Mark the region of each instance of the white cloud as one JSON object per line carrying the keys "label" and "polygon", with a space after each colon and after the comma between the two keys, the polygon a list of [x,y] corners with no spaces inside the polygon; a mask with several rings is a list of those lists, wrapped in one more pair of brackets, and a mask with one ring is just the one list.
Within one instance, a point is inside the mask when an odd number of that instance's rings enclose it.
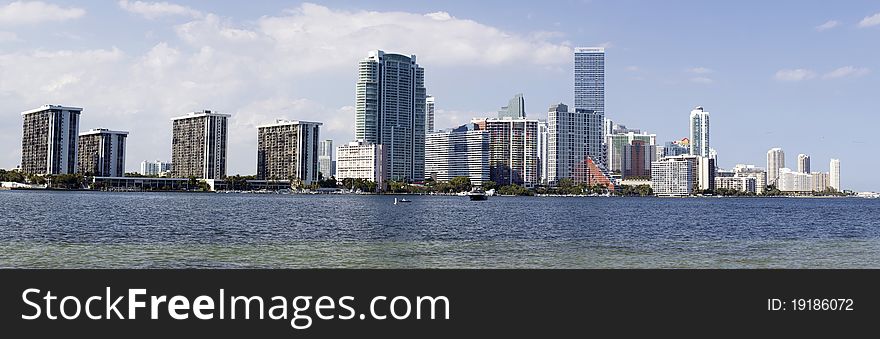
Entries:
{"label": "white cloud", "polygon": [[848,66],[844,66],[831,71],[823,75],[823,79],[832,79],[848,77],[855,77],[867,75],[871,71],[867,68],[861,67]]}
{"label": "white cloud", "polygon": [[0,7],[0,25],[32,24],[51,21],[54,22],[80,18],[87,13],[84,9],[73,7],[64,8],[53,4],[49,4],[39,1],[16,1]]}
{"label": "white cloud", "polygon": [[714,83],[714,80],[710,78],[706,77],[695,77],[688,79],[692,82],[700,84],[710,84]]}
{"label": "white cloud", "polygon": [[630,65],[632,66],[626,66],[624,70],[628,72],[635,72],[639,71],[639,67],[634,65]]}
{"label": "white cloud", "polygon": [[840,24],[838,21],[834,20],[830,20],[820,25],[815,27],[816,30],[822,32],[820,31],[825,31],[836,27]]}
{"label": "white cloud", "polygon": [[870,16],[866,17],[862,20],[859,23],[859,27],[869,27],[877,25],[880,25],[880,13],[877,13]]}
{"label": "white cloud", "polygon": [[708,68],[704,67],[694,67],[686,70],[687,72],[695,74],[706,74],[713,73],[714,71]]}
{"label": "white cloud", "polygon": [[153,19],[165,16],[186,16],[196,18],[203,16],[201,12],[185,6],[166,2],[151,2],[122,0],[118,2],[120,8],[128,12],[138,14],[148,19]]}
{"label": "white cloud", "polygon": [[20,41],[20,40],[17,35],[13,32],[0,31],[0,42],[11,42]]}
{"label": "white cloud", "polygon": [[779,81],[792,81],[790,82],[808,80],[813,78],[817,75],[814,71],[807,69],[783,69],[775,72],[774,78]]}
{"label": "white cloud", "polygon": [[[158,42],[141,53],[129,54],[115,48],[84,50],[0,52],[0,112],[17,112],[49,103],[84,107],[81,129],[104,127],[130,131],[127,166],[131,170],[143,159],[167,159],[170,155],[170,118],[193,110],[210,109],[231,114],[229,162],[230,173],[253,173],[256,126],[280,118],[322,121],[321,136],[344,142],[353,138],[354,77],[358,61],[366,56],[369,50],[381,48],[389,52],[416,54],[429,79],[446,68],[464,65],[472,67],[561,67],[570,64],[572,49],[557,32],[512,33],[474,21],[457,18],[448,13],[417,13],[338,10],[311,4],[303,4],[291,10],[244,23],[206,13],[174,27],[175,37]],[[20,135],[19,125],[0,125],[0,142]],[[0,153],[4,165],[17,163],[17,155]],[[448,122],[465,123],[470,117],[462,112],[462,120],[449,118]],[[340,93],[347,98],[344,102],[333,101],[339,95],[314,93]]]}

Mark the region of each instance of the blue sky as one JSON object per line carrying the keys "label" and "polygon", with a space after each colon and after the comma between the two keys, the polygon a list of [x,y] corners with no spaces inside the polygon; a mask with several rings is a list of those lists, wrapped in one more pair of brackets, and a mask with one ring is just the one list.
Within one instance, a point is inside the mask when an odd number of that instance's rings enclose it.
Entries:
{"label": "blue sky", "polygon": [[256,125],[280,118],[323,121],[323,136],[341,143],[353,138],[353,110],[356,63],[371,49],[415,55],[426,70],[427,90],[437,97],[437,127],[449,127],[493,113],[514,94],[524,92],[529,117],[545,118],[550,103],[572,103],[571,48],[579,46],[606,46],[606,115],[614,121],[658,134],[658,142],[686,137],[688,112],[699,104],[712,114],[712,147],[718,150],[720,166],[728,168],[740,162],[764,167],[768,148],[783,147],[788,167],[794,167],[798,153],[810,154],[814,170],[827,171],[830,157],[841,158],[843,188],[880,191],[880,182],[871,176],[880,163],[868,142],[880,125],[877,90],[880,55],[880,1],[748,1],[726,2],[688,1],[597,1],[491,2],[336,1],[303,3],[290,1],[157,1],[0,1],[0,110],[8,123],[0,125],[0,168],[12,168],[20,162],[20,112],[47,103],[84,107],[80,130],[102,127],[129,131],[127,169],[136,170],[141,160],[170,159],[170,118],[192,110],[211,109],[232,114],[229,163],[231,173],[255,173]]}

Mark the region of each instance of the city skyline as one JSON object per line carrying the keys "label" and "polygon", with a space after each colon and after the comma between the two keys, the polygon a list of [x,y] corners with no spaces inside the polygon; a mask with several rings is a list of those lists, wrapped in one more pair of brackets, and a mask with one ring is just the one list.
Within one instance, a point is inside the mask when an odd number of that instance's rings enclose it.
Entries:
{"label": "city skyline", "polygon": [[[39,15],[27,22],[27,12],[1,23],[0,108],[8,118],[19,118],[18,112],[45,104],[84,106],[83,127],[104,127],[130,131],[125,170],[134,171],[143,159],[170,159],[170,117],[207,108],[230,114],[229,173],[253,173],[254,126],[280,118],[326,121],[322,136],[340,144],[353,140],[354,103],[352,74],[366,51],[376,49],[419,55],[419,64],[426,68],[425,86],[441,100],[436,112],[436,129],[458,126],[473,117],[490,116],[515,92],[530,97],[528,111],[538,112],[553,102],[572,102],[570,70],[573,47],[605,45],[607,89],[605,117],[620,123],[650,130],[663,142],[687,136],[686,111],[698,104],[713,112],[712,147],[718,149],[723,169],[739,163],[763,165],[766,149],[779,146],[793,154],[810,153],[817,171],[829,171],[827,159],[840,158],[844,163],[844,189],[880,190],[867,173],[878,160],[859,156],[868,141],[859,139],[877,119],[869,114],[876,100],[868,93],[877,61],[875,50],[828,55],[830,49],[863,48],[880,30],[867,19],[880,8],[852,3],[819,13],[820,6],[806,3],[804,14],[785,20],[791,27],[768,26],[763,17],[754,18],[757,28],[769,28],[769,37],[756,37],[762,50],[761,59],[717,58],[722,53],[747,46],[714,26],[687,31],[699,53],[661,56],[676,47],[685,52],[684,40],[660,37],[653,43],[591,24],[583,31],[560,20],[560,25],[524,23],[521,28],[503,22],[514,14],[504,12],[497,19],[454,3],[424,7],[404,4],[283,4],[264,2],[238,16],[233,5],[182,2],[165,6],[132,6],[132,2],[98,4],[42,3],[62,13],[83,13],[63,18],[52,33],[38,29]],[[271,76],[259,78],[241,73],[264,59],[242,54],[234,47],[261,46],[290,49],[293,36],[280,35],[280,29],[299,23],[318,25],[314,18],[363,18],[372,12],[376,20],[355,28],[376,27],[391,21],[404,28],[424,22],[441,27],[462,25],[478,31],[477,38],[491,36],[491,28],[510,34],[510,39],[461,41],[467,47],[480,46],[482,53],[472,54],[432,49],[409,39],[389,40],[387,31],[351,44],[322,64],[313,58],[298,59],[296,64],[276,64]],[[551,10],[517,4],[520,14],[541,18],[569,8],[573,14],[594,11],[620,18],[623,5],[558,3]],[[703,7],[678,4],[662,12],[674,17],[704,13],[699,19],[728,23],[749,6],[737,6],[725,16]],[[115,34],[99,32],[87,23],[98,19],[131,21],[133,26]],[[14,168],[21,160],[20,148],[10,147],[0,155],[0,168]],[[20,144],[21,132],[15,123],[1,129],[0,144]],[[486,54],[499,44],[529,47],[520,56]],[[795,120],[795,116],[835,116],[835,122],[852,127],[835,129],[814,119]],[[446,35],[429,35],[431,42],[448,48],[447,42],[460,38],[458,31],[448,29]],[[814,51],[791,64],[781,61],[789,55],[786,49]],[[322,78],[306,86],[279,85],[276,80],[294,83],[317,77]],[[678,32],[686,27],[673,21],[659,32]],[[779,3],[763,7],[769,17],[783,9]],[[326,42],[340,49],[348,41],[336,36]],[[154,34],[140,43],[126,41],[134,34],[141,37]],[[720,33],[718,41],[696,39]],[[79,39],[54,35],[60,32],[78,35]],[[0,13],[9,13],[11,7],[0,3]],[[472,76],[475,81],[461,82],[461,76]],[[132,82],[119,85],[123,75]],[[256,83],[253,90],[237,92]],[[216,27],[221,35],[207,32]],[[655,4],[643,4],[646,12]],[[821,42],[825,49],[812,49]],[[838,25],[823,25],[833,19]]]}

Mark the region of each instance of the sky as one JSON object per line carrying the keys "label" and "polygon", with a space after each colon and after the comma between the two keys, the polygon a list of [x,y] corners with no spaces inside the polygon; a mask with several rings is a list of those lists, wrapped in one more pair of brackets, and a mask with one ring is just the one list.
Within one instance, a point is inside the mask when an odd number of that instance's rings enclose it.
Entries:
{"label": "sky", "polygon": [[606,49],[606,119],[657,134],[658,144],[688,136],[688,114],[698,104],[711,114],[711,146],[717,150],[719,167],[730,168],[739,163],[766,166],[766,151],[776,146],[785,149],[787,167],[795,167],[798,153],[811,155],[813,171],[828,171],[830,158],[840,158],[843,189],[880,191],[880,182],[874,175],[880,160],[870,142],[880,126],[878,79],[880,71],[880,2],[874,1],[577,1],[320,1],[162,1],[0,1],[0,168],[13,168],[21,162],[21,112],[47,104],[83,107],[80,131],[99,128],[128,131],[126,170],[137,171],[142,160],[170,160],[171,117],[207,109],[231,114],[228,159],[228,174],[256,172],[256,126],[279,119],[322,121],[321,137],[339,145],[354,138],[354,107],[357,63],[372,49],[415,56],[425,71],[427,91],[437,98],[436,128],[466,124],[472,117],[491,116],[516,93],[524,93],[528,117],[545,119],[551,103],[573,103],[573,48],[603,45]]}

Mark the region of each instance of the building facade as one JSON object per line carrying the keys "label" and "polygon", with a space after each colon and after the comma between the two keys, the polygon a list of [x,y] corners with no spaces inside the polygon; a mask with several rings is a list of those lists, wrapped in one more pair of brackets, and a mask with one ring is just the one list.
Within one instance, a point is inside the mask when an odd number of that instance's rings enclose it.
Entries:
{"label": "building facade", "polygon": [[[650,155],[651,161],[656,160],[657,156],[656,141],[656,135],[652,134],[642,133],[637,130],[629,130],[619,124],[614,126],[623,128],[616,128],[612,130],[613,133],[605,136],[605,143],[607,147],[607,151],[608,169],[613,173],[619,173],[623,174],[625,166],[625,147],[632,146],[634,141],[639,141],[645,146],[652,147],[654,154]],[[686,154],[686,148],[684,153],[678,152],[674,153],[670,151],[670,156]],[[647,164],[647,170],[650,171],[650,163]]]}
{"label": "building facade", "polygon": [[460,176],[468,177],[473,185],[481,185],[485,182],[490,180],[489,161],[489,135],[487,130],[474,130],[466,125],[458,128],[429,134],[426,137],[426,175],[437,181],[447,181]]}
{"label": "building facade", "polygon": [[808,155],[804,154],[799,154],[798,157],[797,167],[797,171],[801,173],[811,173],[810,166],[810,158]]}
{"label": "building facade", "polygon": [[431,133],[435,131],[435,96],[428,95],[425,100],[426,104],[425,110],[426,114],[426,122],[425,133]]}
{"label": "building facade", "polygon": [[319,142],[318,149],[318,155],[319,171],[324,179],[329,178],[335,175],[335,170],[333,164],[333,154],[335,150],[333,146],[333,141],[328,139]]}
{"label": "building facade", "polygon": [[719,177],[721,176],[715,178],[715,187],[718,189],[723,189],[732,190],[749,193],[757,193],[757,186],[755,177],[739,177],[735,176],[731,177]]}
{"label": "building facade", "polygon": [[294,183],[300,183],[304,185],[309,185],[318,180],[319,129],[322,123],[316,122],[278,120],[274,123],[258,126],[257,167],[257,180],[290,180]]}
{"label": "building facade", "polygon": [[549,126],[547,121],[538,120],[538,147],[539,169],[539,183],[543,185],[549,184]]}
{"label": "building facade", "polygon": [[88,176],[111,177],[123,177],[125,172],[125,149],[128,132],[120,131],[113,131],[106,129],[93,129],[87,132],[80,133],[78,139],[78,172]]}
{"label": "building facade", "polygon": [[830,180],[829,179],[829,174],[824,172],[814,172],[810,173],[811,177],[811,187],[812,191],[818,192],[822,192],[828,189]]}
{"label": "building facade", "polygon": [[152,162],[145,160],[141,162],[140,169],[140,174],[147,176],[160,176],[169,174],[172,170],[172,164],[169,162],[163,162],[159,160]]}
{"label": "building facade", "polygon": [[781,169],[785,167],[785,160],[784,151],[780,148],[771,148],[767,153],[767,177],[768,185],[774,185],[778,187],[777,183]]}
{"label": "building facade", "polygon": [[490,151],[489,158],[490,180],[502,186],[513,184],[530,187],[534,186],[539,182],[538,135],[538,127],[539,121],[534,119],[479,119],[474,121],[475,130],[488,130]]}
{"label": "building facade", "polygon": [[812,178],[810,174],[793,171],[787,168],[781,168],[779,171],[779,177],[777,181],[777,187],[780,191],[787,192],[811,192],[813,189],[812,182]]}
{"label": "building facade", "polygon": [[605,155],[606,150],[603,146],[604,141],[605,93],[605,49],[600,47],[580,47],[574,49],[574,112],[587,114],[587,125],[586,146],[588,155],[603,169],[607,170],[607,165]]}
{"label": "building facade", "polygon": [[356,138],[367,143],[383,145],[386,153],[386,172],[389,180],[402,181],[420,181],[424,179],[425,157],[424,153],[426,120],[426,90],[424,84],[424,69],[417,64],[415,55],[387,54],[379,50],[369,52],[369,56],[359,63],[358,78],[356,89]]}
{"label": "building facade", "polygon": [[690,154],[703,157],[710,157],[709,121],[709,113],[705,111],[702,106],[697,106],[690,114]]}
{"label": "building facade", "polygon": [[522,93],[519,93],[509,100],[508,105],[502,107],[498,112],[498,118],[500,119],[509,118],[514,119],[525,118],[526,116],[524,98]]}
{"label": "building facade", "polygon": [[759,194],[763,194],[766,188],[767,184],[767,175],[766,171],[762,168],[751,165],[738,164],[733,168],[734,176],[739,177],[751,177],[755,179],[755,183],[756,187],[755,193]]}
{"label": "building facade", "polygon": [[337,147],[337,167],[336,180],[353,179],[360,179],[369,180],[375,182],[380,190],[384,187],[387,174],[385,167],[387,163],[384,158],[386,155],[384,145],[373,144],[358,140]]}
{"label": "building facade", "polygon": [[656,196],[673,197],[681,197],[693,195],[698,187],[697,178],[697,166],[696,157],[688,156],[678,156],[674,157],[667,157],[659,160],[652,163],[651,170],[651,176],[652,188]]}
{"label": "building facade", "polygon": [[22,112],[23,120],[22,150],[21,171],[30,174],[72,174],[77,172],[77,147],[80,115],[82,108],[53,105],[45,105],[38,108]]}
{"label": "building facade", "polygon": [[831,159],[830,161],[829,182],[829,186],[834,189],[838,191],[842,191],[840,173],[840,163],[839,159]]}
{"label": "building facade", "polygon": [[658,154],[657,158],[660,159],[665,157],[669,157],[681,155],[689,154],[690,151],[689,146],[689,138],[684,138],[679,141],[673,141],[664,143],[664,148],[658,149]]}
{"label": "building facade", "polygon": [[656,146],[651,143],[638,139],[634,139],[628,144],[624,145],[622,154],[623,162],[621,170],[622,178],[639,177],[649,178],[651,174],[651,163],[656,161]]}
{"label": "building facade", "polygon": [[194,112],[172,119],[172,176],[180,178],[193,177],[203,179],[223,179],[226,175],[228,133],[227,128],[230,115],[213,112],[209,110]]}

